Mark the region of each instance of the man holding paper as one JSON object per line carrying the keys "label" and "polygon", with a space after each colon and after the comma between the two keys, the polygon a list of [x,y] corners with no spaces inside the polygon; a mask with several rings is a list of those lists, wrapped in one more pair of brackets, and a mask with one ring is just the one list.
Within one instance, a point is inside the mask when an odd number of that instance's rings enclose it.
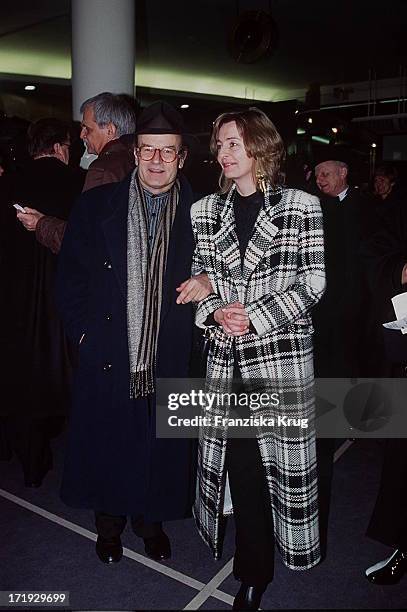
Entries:
{"label": "man holding paper", "polygon": [[[370,280],[383,309],[383,320],[388,321],[396,316],[396,320],[385,326],[384,337],[387,357],[392,376],[405,378],[407,361],[407,340],[405,324],[407,309],[407,208],[400,205],[386,220],[386,227],[367,245],[365,254],[370,267]],[[393,552],[390,557],[368,568],[364,574],[372,584],[388,585],[398,583],[407,570],[407,429],[399,433],[399,437],[386,440],[383,467],[380,486],[374,510],[366,534],[373,539],[393,548]]]}

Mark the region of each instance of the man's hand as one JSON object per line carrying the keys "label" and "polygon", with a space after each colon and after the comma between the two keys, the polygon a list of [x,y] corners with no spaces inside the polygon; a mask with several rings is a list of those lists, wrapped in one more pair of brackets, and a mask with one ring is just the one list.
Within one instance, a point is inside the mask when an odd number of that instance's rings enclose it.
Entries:
{"label": "man's hand", "polygon": [[28,231],[35,231],[38,222],[44,215],[35,209],[24,206],[26,213],[17,212],[17,217],[18,219]]}
{"label": "man's hand", "polygon": [[213,292],[211,284],[207,274],[205,272],[192,277],[186,281],[182,282],[180,286],[175,289],[180,293],[176,301],[177,304],[186,304],[192,301],[195,302],[199,302],[205,298]]}
{"label": "man's hand", "polygon": [[214,318],[217,323],[221,325],[226,334],[233,336],[241,336],[247,334],[249,331],[250,320],[243,305],[239,302],[234,302],[226,307],[218,309],[214,313]]}

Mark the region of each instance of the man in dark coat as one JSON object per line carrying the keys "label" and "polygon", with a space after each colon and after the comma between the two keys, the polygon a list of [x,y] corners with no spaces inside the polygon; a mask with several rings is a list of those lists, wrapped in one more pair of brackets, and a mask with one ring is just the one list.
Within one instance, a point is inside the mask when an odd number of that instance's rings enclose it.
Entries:
{"label": "man in dark coat", "polygon": [[[354,188],[348,185],[348,152],[342,147],[330,146],[324,148],[316,160],[315,171],[316,184],[319,190],[324,226],[324,250],[326,277],[326,292],[313,310],[314,336],[314,353],[315,375],[320,378],[352,378],[377,375],[379,352],[371,349],[375,336],[370,335],[371,325],[367,321],[370,311],[370,299],[363,258],[360,253],[361,244],[375,229],[374,206]],[[337,440],[331,438],[319,439],[317,441],[317,460],[318,468],[321,545],[325,555],[333,467],[333,457]]]}
{"label": "man in dark coat", "polygon": [[315,327],[314,347],[316,372],[318,377],[354,377],[379,375],[375,358],[371,350],[371,338],[366,317],[369,311],[370,299],[364,261],[360,252],[363,242],[373,234],[376,228],[374,205],[355,188],[348,185],[348,173],[347,152],[338,147],[328,147],[319,158],[315,167],[316,182],[319,189],[324,221],[325,258],[327,285],[326,292],[313,312]]}
{"label": "man in dark coat", "polygon": [[[80,109],[83,114],[81,136],[86,145],[88,153],[99,155],[90,165],[86,175],[83,191],[102,185],[122,181],[134,168],[134,160],[133,149],[136,120],[134,108],[127,97],[105,92],[84,101]],[[48,215],[40,204],[38,211],[34,208],[28,208],[25,217],[20,219],[28,230],[35,231],[37,240],[43,245],[49,248],[55,253],[59,253],[66,226],[66,220]]]}
{"label": "man in dark coat", "polygon": [[[407,431],[398,431],[400,437],[385,440],[383,465],[380,485],[374,509],[368,526],[367,535],[377,541],[395,549],[390,557],[368,568],[365,573],[369,581],[375,584],[386,585],[397,584],[407,571]],[[382,314],[381,323],[395,319],[391,298],[406,291],[407,287],[407,208],[404,202],[396,203],[384,220],[383,228],[365,245],[364,252],[369,272],[369,277],[375,289],[375,297]],[[406,376],[407,352],[407,336],[396,330],[382,328],[387,359],[389,364],[389,375],[401,379],[400,393],[404,392],[404,380]]]}
{"label": "man in dark coat", "polygon": [[[6,336],[3,346],[7,358],[4,362],[2,388],[6,390],[6,401],[2,403],[8,417],[8,432],[13,448],[22,464],[26,486],[39,486],[52,463],[50,437],[64,419],[70,403],[71,354],[54,302],[54,286],[56,267],[56,256],[36,241],[33,233],[29,233],[14,218],[14,223],[9,225],[8,249],[2,260],[3,297],[7,323],[4,327],[2,335]],[[51,118],[38,121],[28,129],[28,142],[31,159],[17,174],[11,188],[13,199],[23,205],[28,202],[41,206],[45,213],[67,219],[75,199],[80,194],[83,182],[81,173],[68,166],[70,145],[70,133],[68,125],[58,120]]]}
{"label": "man in dark coat", "polygon": [[[155,103],[144,111],[140,118],[135,154],[137,169],[121,183],[95,188],[82,195],[69,221],[61,251],[57,293],[59,306],[68,334],[79,347],[79,368],[76,375],[70,433],[62,489],[62,498],[69,505],[95,510],[98,536],[96,548],[99,558],[106,563],[119,562],[122,552],[120,536],[130,515],[134,532],[144,539],[146,554],[157,560],[170,557],[170,543],[162,528],[161,521],[184,518],[189,515],[194,494],[193,483],[194,446],[189,439],[157,439],[155,433],[155,377],[181,378],[188,376],[192,337],[193,317],[190,299],[203,299],[211,291],[199,286],[191,293],[187,287],[197,280],[182,283],[190,276],[194,244],[190,218],[192,192],[185,178],[177,174],[184,164],[186,149],[183,143],[184,126],[180,114],[166,103]],[[177,290],[182,284],[183,290],[177,299]]]}

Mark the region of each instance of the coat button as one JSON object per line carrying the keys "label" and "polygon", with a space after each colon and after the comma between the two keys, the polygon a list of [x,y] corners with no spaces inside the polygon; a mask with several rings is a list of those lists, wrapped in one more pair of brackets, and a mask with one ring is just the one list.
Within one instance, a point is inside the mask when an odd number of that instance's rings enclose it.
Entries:
{"label": "coat button", "polygon": [[106,260],[103,265],[104,265],[104,268],[109,270],[112,269],[112,266],[110,262]]}
{"label": "coat button", "polygon": [[112,364],[108,362],[106,362],[103,366],[103,371],[106,372],[110,372],[112,368]]}
{"label": "coat button", "polygon": [[106,315],[106,319],[107,321],[111,321],[112,320],[112,316],[110,313]]}

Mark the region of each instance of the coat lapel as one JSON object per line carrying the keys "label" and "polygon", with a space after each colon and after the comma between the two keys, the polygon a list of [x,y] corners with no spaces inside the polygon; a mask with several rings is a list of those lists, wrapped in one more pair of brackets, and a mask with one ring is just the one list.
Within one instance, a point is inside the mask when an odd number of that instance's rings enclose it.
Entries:
{"label": "coat lapel", "polygon": [[110,210],[101,225],[105,238],[110,260],[106,265],[111,265],[117,279],[124,298],[127,299],[127,225],[129,184],[133,175],[127,179],[119,183],[117,188],[113,193],[110,199]]}
{"label": "coat lapel", "polygon": [[270,250],[270,243],[279,229],[273,222],[275,206],[280,200],[282,196],[282,188],[274,190],[268,187],[265,193],[264,207],[260,211],[256,221],[252,235],[246,250],[243,265],[243,278],[245,283],[247,283],[252,273],[267,251]]}
{"label": "coat lapel", "polygon": [[238,288],[241,286],[242,280],[241,263],[240,254],[236,232],[236,227],[233,206],[233,199],[235,188],[234,185],[228,194],[224,204],[220,204],[219,219],[219,229],[213,236],[214,242],[221,255],[228,267],[232,278],[235,282]]}

